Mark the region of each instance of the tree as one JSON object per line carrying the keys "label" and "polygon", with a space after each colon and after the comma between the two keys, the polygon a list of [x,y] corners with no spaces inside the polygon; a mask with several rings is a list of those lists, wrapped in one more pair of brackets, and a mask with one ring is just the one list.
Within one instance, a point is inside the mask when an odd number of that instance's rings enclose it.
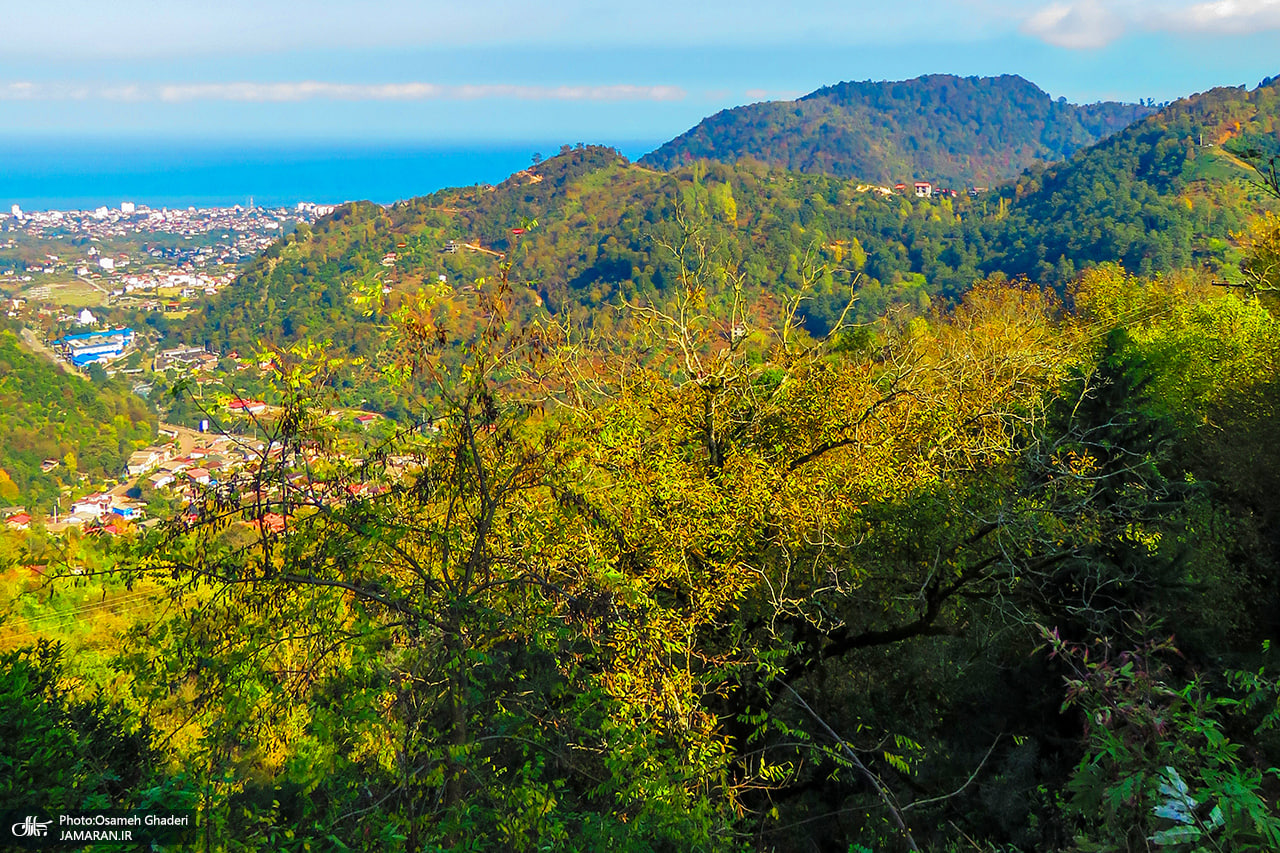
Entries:
{"label": "tree", "polygon": [[153,743],[154,731],[127,710],[100,697],[85,699],[73,696],[66,683],[62,647],[41,640],[37,645],[0,654],[0,762],[8,769],[0,780],[0,809],[11,810],[37,808],[47,811],[95,808],[122,808],[142,806],[148,787],[160,782],[170,800],[163,805],[173,809],[189,798],[164,785],[160,772],[160,755]]}
{"label": "tree", "polygon": [[[595,838],[604,846],[655,839],[702,838],[709,847],[718,843],[701,802],[658,802],[637,780],[636,768],[663,748],[641,730],[615,722],[594,647],[576,628],[608,606],[591,580],[604,570],[582,549],[576,530],[598,524],[569,480],[581,448],[564,428],[576,395],[563,395],[558,415],[547,396],[578,360],[555,326],[512,328],[507,322],[509,261],[497,277],[477,284],[462,323],[448,287],[406,301],[384,328],[392,358],[382,369],[404,386],[421,381],[435,391],[389,441],[358,449],[342,437],[325,393],[347,365],[310,346],[274,351],[270,394],[281,409],[256,423],[266,442],[246,476],[220,484],[187,510],[194,522],[173,529],[163,547],[150,555],[145,572],[167,578],[171,597],[208,601],[139,637],[135,665],[159,702],[175,679],[190,685],[204,727],[199,747],[215,792],[204,805],[211,822],[237,820],[229,802],[250,800],[263,832],[276,821],[280,786],[309,767],[286,768],[266,790],[218,782],[229,768],[257,756],[317,754],[336,769],[290,817],[310,827],[337,820],[349,839],[377,824],[380,843],[401,843],[409,850],[466,842],[491,849],[533,849],[551,839]],[[351,732],[335,744],[336,712]],[[684,773],[672,755],[670,773]]]}
{"label": "tree", "polygon": [[1280,293],[1280,217],[1269,213],[1259,217],[1247,232],[1237,237],[1246,255],[1240,266],[1246,287],[1256,293]]}
{"label": "tree", "polygon": [[[786,288],[756,296],[713,208],[707,221],[685,213],[708,198],[695,188],[654,233],[663,285],[628,294],[620,320],[632,339],[592,339],[566,319],[512,311],[521,240],[514,240],[494,277],[463,289],[436,282],[417,295],[385,294],[378,278],[359,278],[348,292],[385,360],[303,344],[263,352],[276,366],[259,388],[275,409],[255,419],[254,465],[196,499],[147,560],[147,578],[165,583],[175,614],[136,637],[133,666],[166,728],[191,732],[187,747],[199,762],[209,826],[264,847],[288,847],[325,831],[365,849],[599,847],[721,849],[747,841],[786,849],[794,828],[879,849],[953,834],[947,822],[973,812],[990,840],[1045,850],[1070,838],[1050,798],[1078,763],[1075,720],[1062,718],[1059,675],[1028,655],[1048,620],[1071,642],[1102,632],[1128,640],[1129,616],[1142,607],[1168,612],[1189,587],[1182,560],[1201,492],[1172,462],[1171,430],[1193,430],[1205,401],[1265,361],[1266,318],[1188,299],[1183,291],[1106,268],[1086,274],[1068,318],[1051,291],[997,277],[978,283],[952,311],[900,312],[856,325],[860,278],[838,302],[832,242],[814,226],[811,249],[785,259]],[[387,387],[413,416],[382,437],[345,427],[336,401],[354,369]],[[812,290],[828,297],[829,333],[815,338],[801,320]],[[988,701],[1001,692],[1027,700],[1036,724]],[[1184,327],[1219,313],[1221,337]]]}
{"label": "tree", "polygon": [[0,468],[0,499],[10,501],[16,498],[19,494],[19,489],[5,469]]}
{"label": "tree", "polygon": [[[1235,235],[1245,252],[1245,257],[1241,265],[1244,281],[1244,286],[1256,293],[1271,293],[1280,291],[1280,220],[1274,212],[1265,212],[1255,221],[1246,233]],[[1231,151],[1253,167],[1258,176],[1256,185],[1273,198],[1280,199],[1280,155],[1269,155],[1256,148],[1247,147]]]}

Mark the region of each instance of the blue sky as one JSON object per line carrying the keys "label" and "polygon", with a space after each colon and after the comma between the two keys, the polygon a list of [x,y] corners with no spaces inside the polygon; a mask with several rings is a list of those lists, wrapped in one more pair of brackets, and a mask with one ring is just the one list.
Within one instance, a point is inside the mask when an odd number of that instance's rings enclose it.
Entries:
{"label": "blue sky", "polygon": [[896,3],[795,0],[788,4],[743,0],[514,3],[507,0],[311,2],[84,0],[0,0],[0,137],[118,137],[429,142],[528,140],[583,142],[661,141],[720,109],[763,99],[789,98],[844,79],[903,79],[925,73],[1020,74],[1052,94],[1074,101],[1151,98],[1161,101],[1220,85],[1253,85],[1280,71],[1280,0],[1064,0],[1060,2],[900,0]]}

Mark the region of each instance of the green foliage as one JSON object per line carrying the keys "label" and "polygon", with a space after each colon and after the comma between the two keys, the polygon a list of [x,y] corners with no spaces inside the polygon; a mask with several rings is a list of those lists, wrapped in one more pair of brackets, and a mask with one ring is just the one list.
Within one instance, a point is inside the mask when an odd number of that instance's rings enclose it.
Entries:
{"label": "green foliage", "polygon": [[[1028,275],[1043,284],[1065,288],[1085,269],[1114,261],[1142,275],[1197,266],[1228,270],[1239,256],[1227,241],[1246,228],[1261,193],[1250,181],[1251,169],[1220,147],[1221,140],[1262,138],[1275,125],[1278,101],[1273,87],[1218,90],[1181,101],[1056,166],[1023,175],[1017,183],[993,193],[937,199],[881,195],[851,180],[771,169],[758,162],[698,163],[662,174],[628,164],[610,148],[571,149],[495,186],[448,190],[386,208],[363,203],[345,206],[330,217],[286,237],[200,312],[179,336],[227,354],[310,339],[327,340],[350,357],[368,357],[380,348],[379,328],[422,287],[441,293],[441,310],[463,310],[471,282],[490,275],[504,259],[513,262],[512,316],[527,322],[545,310],[623,342],[634,334],[634,322],[619,306],[639,298],[669,300],[678,295],[679,271],[662,245],[672,243],[678,209],[720,256],[722,270],[738,279],[746,302],[764,302],[804,295],[799,317],[809,332],[821,338],[838,320],[852,292],[857,298],[852,317],[868,321],[901,304],[924,314],[939,298],[956,299],[987,274]],[[419,390],[365,377],[346,379],[342,399],[403,419]],[[541,223],[536,232],[516,234],[525,219]],[[380,309],[370,310],[369,294],[378,294]],[[1066,110],[1040,94],[1048,110]]]}
{"label": "green foliage", "polygon": [[1226,140],[1257,139],[1273,132],[1280,103],[1280,88],[1270,84],[1253,90],[1217,89],[1181,100],[1059,165],[1028,173],[1000,194],[1013,202],[1008,220],[992,236],[991,254],[1001,256],[998,265],[1009,272],[1021,272],[1041,279],[1056,278],[1055,268],[1064,258],[1076,266],[1117,261],[1133,272],[1145,274],[1216,262],[1203,235],[1223,236],[1243,229],[1265,194],[1255,186],[1250,168],[1221,147]]}
{"label": "green foliage", "polygon": [[1088,748],[1067,788],[1067,811],[1079,818],[1083,833],[1075,840],[1079,850],[1149,850],[1151,845],[1182,850],[1266,851],[1280,847],[1280,814],[1263,793],[1263,775],[1280,776],[1280,770],[1252,767],[1241,744],[1231,741],[1224,727],[1246,707],[1240,699],[1214,696],[1198,678],[1180,686],[1167,661],[1177,653],[1170,640],[1148,641],[1132,651],[1116,652],[1099,639],[1091,649],[1063,642],[1055,632],[1044,631],[1052,656],[1061,659],[1069,670],[1064,708],[1077,707],[1083,714]]}
{"label": "green foliage", "polygon": [[[274,405],[254,426],[266,446],[254,465],[197,496],[163,533],[66,566],[163,588],[169,607],[138,620],[116,664],[182,771],[168,785],[196,790],[211,849],[533,850],[936,849],[1194,849],[1262,849],[1276,843],[1270,767],[1280,764],[1275,685],[1256,653],[1280,606],[1277,323],[1258,301],[1206,284],[1204,275],[1140,276],[1112,264],[1118,244],[1084,240],[1056,258],[1027,247],[1060,238],[1051,191],[1069,183],[1093,194],[1072,209],[1101,236],[1108,172],[1136,175],[1114,214],[1133,227],[1171,192],[1211,192],[1222,158],[1169,141],[1203,124],[1247,136],[1272,122],[1271,94],[1228,91],[1182,104],[994,200],[879,198],[835,178],[702,163],[666,175],[631,166],[607,148],[569,150],[498,186],[450,190],[390,208],[355,204],[282,242],[206,308],[192,333],[257,366],[235,371],[226,392],[259,395]],[[1228,233],[1230,216],[1196,218],[1197,195],[1164,229],[1175,242]],[[396,415],[381,430],[344,429],[341,408],[357,404]],[[1077,282],[1067,294],[982,270],[1003,265]],[[191,414],[226,402],[208,387],[174,381]],[[1183,657],[1149,636],[1144,616],[1177,634]],[[1032,653],[1044,623],[1058,627],[1052,660]]]}
{"label": "green foliage", "polygon": [[[66,684],[61,647],[43,641],[35,646],[0,654],[0,769],[0,809],[39,808],[45,810],[124,808],[140,803],[158,778],[158,756],[152,744],[153,730],[122,708],[98,696],[86,699],[74,696]],[[169,807],[179,807],[173,798]]]}
{"label": "green foliage", "polygon": [[[725,222],[686,219],[684,211],[711,204],[719,166],[695,171],[669,225],[655,229],[671,282],[628,302],[629,339],[595,342],[567,324],[521,318],[524,293],[512,280],[547,232],[524,230],[492,275],[468,288],[429,284],[410,298],[361,278],[352,302],[386,349],[365,362],[389,385],[437,389],[385,444],[352,442],[328,413],[347,390],[352,357],[303,342],[270,350],[275,369],[249,378],[282,408],[259,424],[269,448],[259,467],[210,491],[139,568],[179,604],[167,619],[139,627],[126,660],[157,725],[183,733],[175,743],[187,771],[202,781],[202,813],[215,834],[247,849],[298,849],[329,835],[360,849],[730,849],[750,838],[789,851],[810,835],[878,849],[954,838],[952,823],[990,844],[1064,850],[1084,812],[1113,796],[1114,817],[1085,827],[1093,840],[1110,838],[1124,821],[1123,762],[1091,763],[1093,731],[1062,715],[1061,673],[1030,656],[1037,620],[1058,623],[1073,644],[1106,634],[1127,643],[1136,612],[1153,612],[1195,639],[1189,655],[1218,655],[1255,645],[1261,620],[1224,615],[1248,598],[1261,615],[1276,598],[1261,557],[1242,570],[1221,552],[1256,553],[1249,514],[1197,459],[1202,420],[1272,373],[1273,321],[1258,305],[1187,280],[1143,279],[1106,266],[1083,277],[1066,316],[1052,292],[999,278],[980,283],[954,310],[834,327],[819,341],[799,327],[804,298],[786,299],[781,319],[751,299],[730,245],[713,243]],[[1258,809],[1260,786],[1230,749],[1213,759],[1214,731],[1237,743],[1223,705],[1198,703],[1200,686],[1159,699],[1189,709],[1177,741],[1142,752],[1148,809],[1174,767],[1197,803],[1224,803],[1209,835],[1248,839],[1236,816]],[[810,261],[796,259],[797,286],[823,287]],[[1060,811],[1054,798],[1070,784],[1081,792],[1078,811]],[[1127,670],[1104,689],[1137,691]],[[257,522],[268,510],[286,520],[283,532]],[[1142,840],[1173,828],[1150,819]]]}
{"label": "green foliage", "polygon": [[1009,179],[1037,161],[1059,161],[1151,112],[1151,107],[1107,102],[1078,107],[1053,98],[1016,75],[987,78],[930,75],[900,82],[846,82],[820,89],[795,101],[758,103],[720,112],[641,159],[642,164],[669,170],[704,158],[732,163],[748,157],[789,170],[887,183],[925,179],[958,186],[989,185]]}
{"label": "green foliage", "polygon": [[[13,491],[4,482],[9,480],[30,509],[52,504],[60,482],[70,484],[78,472],[98,480],[119,475],[129,454],[155,436],[156,417],[142,400],[115,386],[92,383],[68,373],[25,349],[14,332],[0,328],[0,466],[7,476],[0,479],[0,494]],[[45,459],[61,460],[73,453],[79,470],[73,472],[63,466],[46,473],[40,469]]]}

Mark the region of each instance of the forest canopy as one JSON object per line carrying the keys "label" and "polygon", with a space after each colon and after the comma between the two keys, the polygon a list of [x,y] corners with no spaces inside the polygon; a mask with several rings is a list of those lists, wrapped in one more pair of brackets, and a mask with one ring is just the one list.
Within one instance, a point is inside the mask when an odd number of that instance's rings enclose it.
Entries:
{"label": "forest canopy", "polygon": [[1060,161],[1155,111],[1150,105],[1103,102],[1082,106],[1055,99],[1021,77],[1010,75],[988,78],[929,75],[910,80],[887,82],[844,82],[817,90],[794,101],[764,102],[722,111],[643,157],[642,165],[670,169],[704,159],[730,164],[749,158],[787,170],[888,184],[925,180],[960,190],[976,185],[987,187],[1013,178],[1035,163]]}

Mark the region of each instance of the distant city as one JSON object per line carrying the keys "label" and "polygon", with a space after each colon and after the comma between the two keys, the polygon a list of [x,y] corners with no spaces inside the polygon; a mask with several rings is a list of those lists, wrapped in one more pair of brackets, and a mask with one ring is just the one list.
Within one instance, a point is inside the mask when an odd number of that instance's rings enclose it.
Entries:
{"label": "distant city", "polygon": [[334,210],[334,205],[301,202],[291,207],[244,206],[173,209],[157,209],[127,201],[116,207],[81,210],[26,212],[17,204],[0,216],[0,289],[8,295],[6,314],[44,332],[45,341],[77,367],[108,363],[127,354],[135,340],[131,328],[113,328],[103,322],[106,314],[133,311],[184,312],[193,300],[215,293],[233,280],[239,268],[299,223],[310,223]]}

